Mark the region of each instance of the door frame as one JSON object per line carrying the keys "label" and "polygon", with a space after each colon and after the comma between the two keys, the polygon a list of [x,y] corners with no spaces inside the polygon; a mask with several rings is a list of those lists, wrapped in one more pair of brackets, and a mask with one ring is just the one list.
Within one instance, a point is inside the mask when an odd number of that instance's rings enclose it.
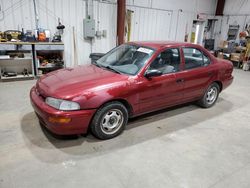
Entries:
{"label": "door frame", "polygon": [[[170,47],[165,47],[157,51],[156,52],[147,63],[144,67],[143,69],[139,74],[139,79],[145,81],[146,79],[149,83],[150,81],[145,76],[146,71],[147,71],[151,64],[158,56],[161,53],[168,49],[178,49],[179,53],[180,59],[179,71],[178,72],[174,72],[161,75],[160,77],[163,79],[168,79],[164,77],[172,77],[172,78],[176,84],[180,84],[175,86],[178,87],[180,87],[180,95],[182,95],[182,96],[178,102],[172,104],[156,107],[157,108],[152,110],[150,111],[155,111],[156,110],[165,108],[176,105],[181,104],[183,99],[183,95],[184,83],[176,83],[179,78],[179,73],[183,71],[183,62],[184,64],[183,54],[180,46],[172,46]],[[147,112],[142,112],[141,109],[141,102],[139,102],[139,108],[140,114],[147,113]],[[152,79],[154,79],[153,77]]]}

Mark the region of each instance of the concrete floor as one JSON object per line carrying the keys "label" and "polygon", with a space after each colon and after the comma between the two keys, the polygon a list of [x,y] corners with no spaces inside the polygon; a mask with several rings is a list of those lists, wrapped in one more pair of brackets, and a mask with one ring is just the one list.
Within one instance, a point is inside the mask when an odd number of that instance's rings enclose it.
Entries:
{"label": "concrete floor", "polygon": [[0,187],[36,188],[43,187],[60,187],[113,188],[164,187],[202,188],[219,187],[250,187],[250,76],[250,72],[245,72],[241,70],[234,70],[235,80],[232,86],[223,92],[214,107],[209,109],[203,109],[191,104],[154,113],[131,120],[123,134],[116,138],[105,141],[96,140],[92,135],[75,139],[58,140],[42,130],[29,102],[29,91],[35,81],[24,81],[4,83],[0,83]]}

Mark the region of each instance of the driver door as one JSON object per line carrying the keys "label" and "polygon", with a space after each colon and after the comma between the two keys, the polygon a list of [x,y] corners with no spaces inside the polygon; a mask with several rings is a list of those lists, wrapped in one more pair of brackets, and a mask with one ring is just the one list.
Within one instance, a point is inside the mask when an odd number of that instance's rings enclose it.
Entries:
{"label": "driver door", "polygon": [[171,106],[182,103],[184,83],[179,78],[178,72],[181,70],[181,57],[179,48],[168,48],[161,52],[152,62],[146,72],[152,70],[158,70],[162,72],[162,75],[148,78],[146,77],[141,78],[141,82],[139,98],[139,108],[140,113],[143,113],[152,111],[166,107]]}

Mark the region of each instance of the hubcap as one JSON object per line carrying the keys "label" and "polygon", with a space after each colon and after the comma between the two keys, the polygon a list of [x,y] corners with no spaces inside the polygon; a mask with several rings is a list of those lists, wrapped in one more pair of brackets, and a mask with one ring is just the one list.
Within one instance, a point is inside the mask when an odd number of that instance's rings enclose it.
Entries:
{"label": "hubcap", "polygon": [[215,101],[217,97],[218,91],[216,87],[211,87],[207,93],[206,100],[208,104],[213,104]]}
{"label": "hubcap", "polygon": [[104,115],[101,121],[101,130],[106,134],[113,134],[117,132],[122,125],[124,120],[124,119],[123,115],[121,111],[117,109],[111,109]]}

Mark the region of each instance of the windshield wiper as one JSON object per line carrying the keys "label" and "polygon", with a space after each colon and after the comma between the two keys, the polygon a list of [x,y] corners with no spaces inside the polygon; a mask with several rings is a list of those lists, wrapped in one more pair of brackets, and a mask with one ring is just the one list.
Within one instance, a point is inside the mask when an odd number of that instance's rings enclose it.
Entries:
{"label": "windshield wiper", "polygon": [[98,67],[103,67],[95,61],[91,62],[91,64],[93,64]]}
{"label": "windshield wiper", "polygon": [[105,66],[101,64],[99,64],[96,62],[91,62],[91,64],[93,64],[98,67],[103,68],[110,70],[119,74],[121,74],[121,72],[108,65],[109,66]]}
{"label": "windshield wiper", "polygon": [[119,74],[121,74],[121,72],[117,70],[110,66],[103,66],[107,69],[110,70]]}

